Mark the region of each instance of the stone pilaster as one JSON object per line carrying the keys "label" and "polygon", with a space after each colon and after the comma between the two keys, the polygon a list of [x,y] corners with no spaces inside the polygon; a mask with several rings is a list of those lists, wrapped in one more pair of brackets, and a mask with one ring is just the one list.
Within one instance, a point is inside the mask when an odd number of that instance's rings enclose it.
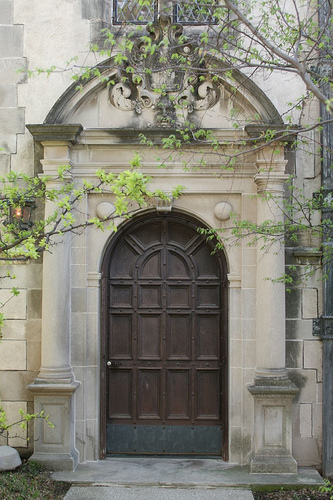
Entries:
{"label": "stone pilaster", "polygon": [[[288,378],[285,366],[285,284],[273,282],[284,274],[284,251],[283,242],[278,241],[265,243],[260,240],[258,244],[257,257],[256,355],[256,371],[253,385],[247,387],[254,398],[254,422],[253,453],[250,461],[251,473],[297,473],[297,465],[292,456],[291,446],[292,432],[291,405],[297,389]],[[257,162],[257,172],[255,179],[258,189],[257,221],[259,225],[267,220],[281,222],[283,216],[281,208],[284,192],[284,184],[286,177],[284,170],[286,162],[272,151],[265,150]]]}
{"label": "stone pilaster", "polygon": [[[75,379],[71,368],[70,341],[70,238],[66,235],[54,237],[49,253],[45,252],[43,259],[42,331],[42,365],[38,376],[28,388],[33,392],[36,412],[44,411],[48,415],[55,428],[51,429],[42,421],[36,421],[35,426],[35,451],[32,459],[43,463],[53,469],[74,469],[78,462],[78,453],[74,445],[74,433],[73,394],[79,384]],[[70,164],[70,144],[66,142],[44,142],[44,160],[42,161],[44,173],[48,176],[47,187],[56,190],[60,190],[64,182],[58,178],[57,169],[60,165]],[[47,201],[45,207],[45,216],[46,220],[54,212],[56,206],[52,201]]]}

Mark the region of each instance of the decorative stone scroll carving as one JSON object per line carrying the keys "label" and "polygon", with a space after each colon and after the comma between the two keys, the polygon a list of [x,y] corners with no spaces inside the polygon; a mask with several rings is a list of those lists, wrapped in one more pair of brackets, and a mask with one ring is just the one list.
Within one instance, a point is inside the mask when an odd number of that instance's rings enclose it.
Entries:
{"label": "decorative stone scroll carving", "polygon": [[124,111],[132,111],[140,115],[150,108],[154,112],[155,126],[166,127],[180,124],[192,113],[209,109],[218,102],[220,95],[220,88],[206,70],[202,55],[196,42],[184,36],[182,26],[178,24],[172,24],[170,17],[161,16],[157,22],[146,27],[148,37],[139,37],[134,42],[132,50],[126,54],[127,60],[119,71],[114,84],[110,86],[109,95],[111,104],[115,107]]}

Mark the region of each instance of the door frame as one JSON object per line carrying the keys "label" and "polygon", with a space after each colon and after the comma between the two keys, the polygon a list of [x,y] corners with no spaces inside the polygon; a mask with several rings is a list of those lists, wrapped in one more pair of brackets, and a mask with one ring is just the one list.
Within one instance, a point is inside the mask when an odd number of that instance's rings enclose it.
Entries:
{"label": "door frame", "polygon": [[[136,225],[159,215],[156,211],[145,211],[145,213],[137,216],[122,224],[118,231],[114,234],[105,247],[101,268],[101,303],[100,318],[101,322],[100,353],[100,425],[100,459],[106,459],[106,399],[107,381],[106,377],[107,371],[107,359],[106,352],[108,328],[107,313],[107,309],[108,289],[107,285],[108,277],[108,271],[113,250],[121,238]],[[212,257],[218,259],[221,272],[221,308],[224,312],[221,321],[221,360],[223,363],[223,371],[221,385],[220,402],[221,406],[222,450],[221,458],[225,461],[228,461],[229,453],[229,374],[228,329],[228,295],[227,262],[225,254],[222,250],[217,250]],[[172,212],[167,214],[160,214],[160,216],[165,216],[175,219],[186,219],[193,223],[198,227],[208,229],[208,226],[197,218],[183,212],[172,210]],[[214,240],[210,240],[206,243],[214,250]]]}

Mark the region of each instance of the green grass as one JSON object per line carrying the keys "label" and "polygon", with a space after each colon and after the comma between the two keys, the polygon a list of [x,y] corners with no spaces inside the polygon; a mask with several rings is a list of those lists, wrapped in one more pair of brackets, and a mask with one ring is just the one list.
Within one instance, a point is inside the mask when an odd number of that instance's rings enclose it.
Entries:
{"label": "green grass", "polygon": [[312,488],[293,489],[283,488],[283,487],[278,490],[274,491],[253,491],[253,495],[255,500],[330,500],[332,498],[330,491],[325,490],[320,492],[320,489]]}
{"label": "green grass", "polygon": [[63,500],[64,497],[70,486],[69,484],[57,482],[50,479],[50,472],[46,470],[43,466],[34,462],[25,462],[20,467],[13,471],[6,471],[0,472],[0,500]]}

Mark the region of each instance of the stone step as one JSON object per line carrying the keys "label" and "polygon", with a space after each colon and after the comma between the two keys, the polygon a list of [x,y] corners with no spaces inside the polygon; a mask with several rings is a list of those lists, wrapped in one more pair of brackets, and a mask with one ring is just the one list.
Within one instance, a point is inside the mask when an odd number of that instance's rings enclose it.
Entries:
{"label": "stone step", "polygon": [[254,498],[250,489],[227,488],[168,488],[160,486],[152,486],[148,487],[134,486],[127,487],[123,486],[109,485],[102,486],[72,486],[63,500],[252,500]]}

